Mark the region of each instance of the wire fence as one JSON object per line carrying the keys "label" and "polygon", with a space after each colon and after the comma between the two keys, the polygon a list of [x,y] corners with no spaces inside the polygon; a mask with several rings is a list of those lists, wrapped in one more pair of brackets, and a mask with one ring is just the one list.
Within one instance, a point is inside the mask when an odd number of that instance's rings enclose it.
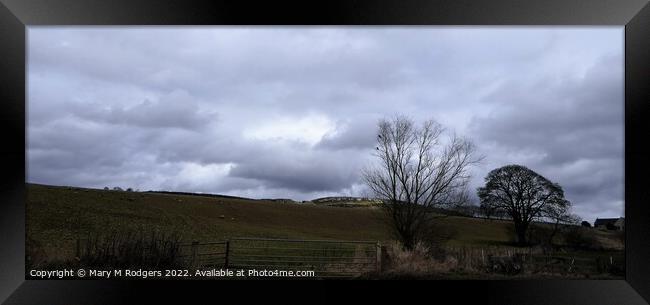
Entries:
{"label": "wire fence", "polygon": [[373,272],[379,272],[381,267],[381,248],[378,242],[368,241],[308,240],[256,238],[234,238],[226,241],[214,242],[195,242],[182,244],[180,257],[184,258],[190,267],[199,269],[204,268],[246,269],[296,271],[313,271],[316,277],[352,277]]}

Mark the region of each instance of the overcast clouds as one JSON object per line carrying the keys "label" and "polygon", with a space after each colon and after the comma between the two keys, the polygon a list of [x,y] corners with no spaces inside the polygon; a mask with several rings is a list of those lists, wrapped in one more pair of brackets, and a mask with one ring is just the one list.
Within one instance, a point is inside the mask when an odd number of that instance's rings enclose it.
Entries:
{"label": "overcast clouds", "polygon": [[304,200],[327,195],[364,195],[358,169],[370,162],[377,120],[400,112],[419,121],[432,117],[455,132],[470,137],[487,159],[473,171],[472,190],[480,185],[489,170],[507,164],[523,164],[564,187],[567,199],[574,203],[576,213],[592,223],[595,217],[617,217],[623,214],[624,185],[623,174],[623,27],[553,28],[463,27],[329,27],[259,28],[253,27],[173,28],[129,27],[28,27],[28,182],[91,187],[118,186],[125,188],[208,192],[261,198],[278,197]]}

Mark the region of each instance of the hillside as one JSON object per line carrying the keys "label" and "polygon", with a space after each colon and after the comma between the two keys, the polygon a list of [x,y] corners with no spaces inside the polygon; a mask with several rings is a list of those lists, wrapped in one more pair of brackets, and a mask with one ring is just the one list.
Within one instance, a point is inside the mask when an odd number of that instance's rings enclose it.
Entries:
{"label": "hillside", "polygon": [[367,198],[351,197],[325,197],[321,198],[314,199],[308,202],[313,204],[322,206],[343,207],[350,207],[375,208],[380,206],[381,202],[380,200],[375,200]]}
{"label": "hillside", "polygon": [[[84,237],[87,232],[107,232],[129,228],[145,231],[175,232],[181,234],[184,241],[213,241],[236,237],[259,237],[311,239],[366,240],[387,242],[393,239],[386,218],[380,209],[349,208],[314,204],[288,204],[271,201],[217,196],[198,196],[183,194],[115,191],[27,184],[26,224],[28,239],[42,249],[48,257],[69,257],[73,252],[75,241],[78,237]],[[505,245],[510,242],[510,222],[504,221],[449,216],[438,218],[439,231],[446,235],[450,245],[472,245],[476,246]],[[609,241],[614,240],[607,233],[594,231],[601,239]]]}

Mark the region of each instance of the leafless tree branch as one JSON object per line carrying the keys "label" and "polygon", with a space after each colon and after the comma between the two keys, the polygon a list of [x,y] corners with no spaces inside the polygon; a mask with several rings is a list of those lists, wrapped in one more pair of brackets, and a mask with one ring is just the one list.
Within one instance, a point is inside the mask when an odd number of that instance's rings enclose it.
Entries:
{"label": "leafless tree branch", "polygon": [[476,156],[475,147],[469,140],[453,135],[447,139],[443,139],[444,129],[439,123],[432,120],[425,121],[418,129],[411,119],[401,116],[397,116],[391,120],[381,120],[378,125],[379,129],[375,154],[379,161],[376,167],[366,168],[363,172],[363,178],[376,197],[383,199],[385,207],[392,219],[397,233],[406,248],[412,248],[424,230],[431,218],[431,207],[447,204],[453,204],[461,200],[470,177],[469,168],[483,159]]}

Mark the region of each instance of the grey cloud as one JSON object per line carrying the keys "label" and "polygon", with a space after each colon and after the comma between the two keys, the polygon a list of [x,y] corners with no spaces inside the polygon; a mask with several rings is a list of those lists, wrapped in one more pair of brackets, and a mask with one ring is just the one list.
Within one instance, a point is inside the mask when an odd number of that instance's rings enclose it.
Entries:
{"label": "grey cloud", "polygon": [[314,152],[308,154],[292,153],[280,148],[268,147],[259,151],[257,158],[237,164],[230,172],[228,176],[257,180],[270,187],[294,189],[303,192],[332,191],[339,191],[359,181],[358,171],[363,164],[364,158],[356,154],[341,152],[330,154]]}
{"label": "grey cloud", "polygon": [[144,100],[144,101],[129,107],[107,107],[98,103],[69,103],[67,104],[73,113],[81,118],[91,120],[97,122],[104,122],[112,124],[122,124],[152,128],[161,127],[195,129],[202,127],[208,123],[216,121],[217,117],[216,113],[207,111],[201,111],[196,99],[186,92],[177,90],[163,96],[157,101]]}
{"label": "grey cloud", "polygon": [[470,125],[473,134],[485,141],[490,141],[516,149],[529,149],[546,152],[546,162],[553,163],[571,162],[581,158],[622,158],[623,141],[622,62],[621,56],[612,60],[608,58],[595,64],[582,79],[559,82],[548,80],[536,84],[537,90],[514,82],[488,98],[498,104],[498,108],[486,116],[475,118]]}
{"label": "grey cloud", "polygon": [[335,150],[346,149],[368,149],[373,147],[376,143],[377,124],[380,117],[376,116],[367,115],[365,116],[358,116],[340,123],[336,131],[325,135],[317,145],[316,147],[319,148]]}

